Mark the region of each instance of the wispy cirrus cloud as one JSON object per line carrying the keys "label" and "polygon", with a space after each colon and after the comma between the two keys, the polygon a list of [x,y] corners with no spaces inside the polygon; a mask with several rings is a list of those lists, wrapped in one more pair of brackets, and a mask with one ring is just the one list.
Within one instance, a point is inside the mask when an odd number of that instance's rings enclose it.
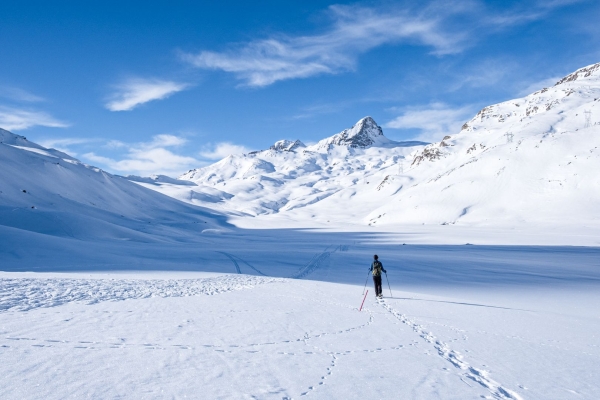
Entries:
{"label": "wispy cirrus cloud", "polygon": [[485,16],[485,23],[491,25],[495,25],[499,27],[508,27],[541,19],[545,17],[554,10],[575,4],[584,2],[589,0],[539,0],[532,2],[523,2],[512,7],[506,11],[491,13]]}
{"label": "wispy cirrus cloud", "polygon": [[397,9],[389,10],[340,5],[329,6],[329,13],[332,19],[331,27],[325,33],[309,36],[298,36],[278,35],[266,39],[253,41],[235,49],[221,52],[203,51],[198,54],[184,53],[182,59],[199,68],[221,70],[232,73],[248,86],[261,87],[283,80],[308,77],[323,74],[334,74],[355,69],[359,56],[379,46],[403,42],[429,47],[434,55],[442,55],[460,52],[463,48],[465,35],[460,32],[446,30],[443,25],[443,13],[449,14],[454,7],[447,7],[445,11],[438,9],[433,13],[427,13],[427,7],[421,7],[425,11],[417,12],[407,9]]}
{"label": "wispy cirrus cloud", "polygon": [[226,157],[230,155],[241,154],[250,152],[251,150],[241,145],[237,145],[230,142],[219,142],[221,143],[210,144],[206,145],[204,149],[199,153],[203,158],[211,160],[218,160]]}
{"label": "wispy cirrus cloud", "polygon": [[475,108],[470,106],[456,107],[452,107],[443,103],[433,103],[429,105],[421,107],[411,107],[401,110],[403,114],[382,125],[386,128],[410,130],[417,130],[418,134],[415,139],[431,142],[440,141],[444,136],[458,133],[465,122],[474,116]]}
{"label": "wispy cirrus cloud", "polygon": [[128,111],[133,109],[140,105],[151,101],[164,99],[176,93],[184,90],[190,86],[190,84],[166,80],[154,79],[146,79],[134,78],[114,86],[115,91],[105,105],[106,108],[111,111]]}
{"label": "wispy cirrus cloud", "polygon": [[197,53],[183,52],[180,58],[199,69],[224,71],[232,74],[246,86],[255,87],[264,87],[279,81],[305,78],[326,74],[336,74],[356,70],[360,56],[380,46],[403,44],[428,48],[431,54],[441,56],[459,53],[476,43],[481,37],[522,24],[542,19],[555,10],[584,0],[546,0],[513,5],[500,4],[494,7],[482,1],[474,0],[450,1],[433,0],[420,3],[416,6],[408,2],[389,7],[366,7],[355,5],[332,5],[327,11],[331,23],[320,34],[304,35],[273,34],[269,37],[254,40],[219,51],[201,51]]}
{"label": "wispy cirrus cloud", "polygon": [[12,107],[0,106],[0,128],[12,131],[24,130],[36,126],[41,126],[63,128],[70,126],[70,124],[56,118],[45,112],[39,111]]}
{"label": "wispy cirrus cloud", "polygon": [[39,96],[20,88],[11,86],[0,86],[0,97],[14,101],[18,102],[33,103],[46,101],[43,97]]}
{"label": "wispy cirrus cloud", "polygon": [[513,60],[486,59],[463,69],[454,76],[447,85],[448,91],[455,91],[464,87],[477,88],[490,87],[495,86],[513,72],[519,68],[518,63]]}
{"label": "wispy cirrus cloud", "polygon": [[77,154],[73,149],[73,146],[79,146],[90,145],[95,142],[99,142],[101,139],[89,138],[78,138],[70,137],[68,138],[51,138],[38,140],[37,143],[47,148],[52,148],[64,152],[76,158]]}
{"label": "wispy cirrus cloud", "polygon": [[321,104],[309,106],[302,108],[300,112],[290,117],[291,120],[307,119],[322,115],[338,112],[347,106],[348,102],[343,101],[338,103],[331,103]]}
{"label": "wispy cirrus cloud", "polygon": [[151,141],[147,142],[133,143],[127,143],[116,141],[112,141],[108,143],[107,147],[112,149],[117,148],[125,151],[124,157],[117,159],[113,157],[108,157],[91,152],[83,154],[82,158],[98,164],[109,169],[120,173],[146,176],[152,174],[160,174],[176,176],[194,167],[197,167],[203,163],[193,157],[177,154],[176,149],[181,147],[187,143],[187,139],[179,136],[168,134],[161,134],[153,136]]}

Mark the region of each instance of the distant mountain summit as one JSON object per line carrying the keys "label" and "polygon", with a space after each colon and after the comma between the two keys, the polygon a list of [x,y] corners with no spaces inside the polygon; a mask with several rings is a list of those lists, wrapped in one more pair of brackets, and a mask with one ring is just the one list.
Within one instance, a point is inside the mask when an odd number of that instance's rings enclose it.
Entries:
{"label": "distant mountain summit", "polygon": [[332,145],[345,146],[353,148],[364,148],[383,143],[387,143],[390,141],[383,134],[382,128],[376,123],[372,117],[368,116],[358,121],[354,126],[328,138],[318,142],[317,147],[322,147]]}
{"label": "distant mountain summit", "polygon": [[[387,170],[394,174],[398,172],[399,165],[410,153],[423,148],[424,142],[395,142],[385,137],[381,127],[370,117],[365,117],[348,129],[326,138],[313,145],[307,146],[300,141],[280,140],[268,149],[239,155],[231,155],[212,165],[189,171],[178,178],[196,183],[196,187],[181,188],[181,194],[177,198],[226,211],[250,215],[273,214],[302,208],[318,203],[347,188],[352,189],[357,182],[369,182],[372,174]],[[160,182],[155,182],[154,186],[166,186]],[[370,201],[377,201],[377,196]]]}
{"label": "distant mountain summit", "polygon": [[[374,146],[397,146],[400,142],[395,142],[390,140],[384,136],[382,128],[378,125],[372,117],[368,116],[361,119],[352,127],[330,137],[320,140],[316,145],[307,146],[299,140],[282,140],[278,141],[267,150],[255,151],[248,154],[254,155],[266,151],[274,151],[295,152],[299,150],[316,151],[329,151],[333,146],[337,146],[360,149],[365,149]],[[419,142],[411,142],[411,145],[426,144]]]}
{"label": "distant mountain summit", "polygon": [[294,151],[301,148],[305,148],[306,146],[299,140],[292,141],[288,140],[280,140],[270,147],[270,150],[281,151]]}

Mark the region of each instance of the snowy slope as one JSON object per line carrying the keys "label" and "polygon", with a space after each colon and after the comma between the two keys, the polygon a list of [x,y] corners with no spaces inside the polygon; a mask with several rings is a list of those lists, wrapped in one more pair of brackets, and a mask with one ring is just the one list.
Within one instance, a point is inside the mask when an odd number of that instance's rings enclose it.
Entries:
{"label": "snowy slope", "polygon": [[183,223],[201,225],[203,229],[225,226],[221,217],[207,210],[185,204],[156,192],[148,190],[123,178],[84,164],[69,156],[53,149],[47,149],[29,141],[25,138],[0,129],[0,159],[2,163],[0,170],[0,234],[14,236],[16,230],[72,239],[130,240],[146,242],[172,240],[186,233],[177,226]]}
{"label": "snowy slope", "polygon": [[598,226],[600,222],[600,181],[597,174],[600,168],[600,63],[576,71],[553,85],[525,97],[486,107],[464,125],[460,133],[445,138],[441,142],[429,145],[414,157],[407,174],[414,178],[414,183],[401,192],[389,203],[372,212],[370,218],[385,215],[377,223],[407,223],[503,225],[533,224]]}
{"label": "snowy slope", "polygon": [[346,229],[369,226],[387,230],[410,225],[505,227],[545,226],[598,229],[600,225],[600,184],[596,174],[600,167],[600,63],[576,71],[555,84],[525,97],[486,107],[464,125],[461,131],[433,144],[394,142],[385,137],[380,127],[368,116],[353,127],[308,147],[299,141],[280,141],[267,150],[241,155],[232,155],[210,166],[190,171],[178,179],[192,181],[196,186],[185,186],[178,183],[155,182],[146,186],[182,200],[238,215],[233,221],[239,226],[334,227]]}

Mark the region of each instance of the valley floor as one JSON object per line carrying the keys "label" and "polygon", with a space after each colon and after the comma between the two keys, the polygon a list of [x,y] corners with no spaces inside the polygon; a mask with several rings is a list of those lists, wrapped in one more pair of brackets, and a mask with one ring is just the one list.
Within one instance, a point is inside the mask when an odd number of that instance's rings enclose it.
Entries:
{"label": "valley floor", "polygon": [[600,395],[600,318],[598,289],[596,285],[540,285],[502,287],[490,284],[478,288],[450,285],[409,292],[396,282],[384,291],[385,299],[377,301],[372,294],[371,283],[363,311],[359,312],[365,274],[358,285],[235,274],[154,272],[122,273],[39,273],[5,272],[0,273],[0,369],[2,398],[107,398],[183,398],[334,399],[595,399]]}

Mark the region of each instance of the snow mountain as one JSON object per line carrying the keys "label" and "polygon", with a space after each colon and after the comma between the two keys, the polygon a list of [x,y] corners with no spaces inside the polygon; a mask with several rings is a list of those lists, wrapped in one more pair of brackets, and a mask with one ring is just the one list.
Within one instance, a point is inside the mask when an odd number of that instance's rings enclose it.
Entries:
{"label": "snow mountain", "polygon": [[525,97],[486,107],[463,125],[462,130],[426,147],[414,155],[407,173],[414,180],[411,185],[397,194],[393,200],[371,212],[368,219],[381,224],[410,223],[443,224],[462,224],[486,226],[517,226],[527,224],[558,227],[597,227],[600,222],[600,182],[597,176],[600,163],[600,63],[580,69],[558,81],[554,86],[542,89]]}
{"label": "snow mountain", "polygon": [[345,146],[353,148],[359,148],[364,149],[373,146],[384,146],[393,143],[383,135],[382,127],[381,129],[371,117],[365,117],[359,121],[352,127],[330,137],[322,140],[317,143],[316,148],[321,149],[325,148],[329,149],[333,146]]}
{"label": "snow mountain", "polygon": [[374,196],[363,188],[376,188],[385,175],[398,175],[398,169],[409,155],[427,144],[422,142],[395,142],[385,137],[381,129],[371,117],[365,117],[352,127],[308,147],[300,141],[281,140],[265,150],[230,156],[210,166],[189,171],[178,178],[179,181],[193,182],[195,186],[183,185],[157,181],[141,184],[182,200],[240,216],[253,216],[296,213],[306,209],[310,216],[323,213],[317,209],[322,204],[334,204],[348,201],[356,196],[359,200],[350,202],[367,205],[372,209],[381,205],[381,196]]}
{"label": "snow mountain", "polygon": [[600,63],[576,70],[555,84],[524,97],[485,107],[463,126],[461,131],[432,144],[417,142],[395,142],[385,137],[381,128],[369,117],[363,118],[352,127],[310,146],[298,141],[279,141],[266,150],[230,156],[212,165],[187,172],[178,179],[191,182],[196,186],[157,182],[145,185],[186,202],[205,206],[242,217],[235,223],[240,225],[291,226],[376,226],[393,228],[402,225],[445,225],[510,226],[530,224],[561,226],[597,226],[600,221],[600,187],[596,174],[600,167]]}
{"label": "snow mountain", "polygon": [[[0,235],[4,238],[2,247],[11,248],[9,239],[25,238],[29,241],[42,236],[64,239],[81,247],[81,240],[121,240],[141,242],[174,241],[187,235],[187,228],[193,226],[194,230],[225,227],[223,218],[211,211],[186,204],[140,186],[122,177],[110,174],[102,170],[85,164],[62,152],[44,147],[29,141],[25,137],[0,129],[0,159],[2,163],[0,170]],[[14,247],[6,252],[18,258]],[[59,247],[55,241],[52,246]]]}

